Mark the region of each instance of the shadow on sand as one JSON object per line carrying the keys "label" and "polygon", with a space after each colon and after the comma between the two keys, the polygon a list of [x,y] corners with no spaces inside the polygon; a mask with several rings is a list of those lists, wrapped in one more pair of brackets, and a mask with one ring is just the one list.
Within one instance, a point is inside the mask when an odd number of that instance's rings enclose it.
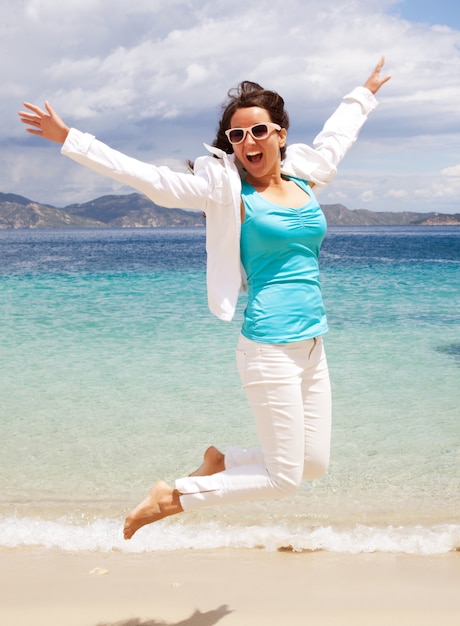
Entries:
{"label": "shadow on sand", "polygon": [[232,612],[226,604],[216,609],[203,613],[197,610],[188,618],[185,619],[178,622],[168,622],[161,620],[159,621],[155,619],[144,621],[136,618],[113,623],[100,623],[96,626],[213,626],[219,622],[224,617]]}

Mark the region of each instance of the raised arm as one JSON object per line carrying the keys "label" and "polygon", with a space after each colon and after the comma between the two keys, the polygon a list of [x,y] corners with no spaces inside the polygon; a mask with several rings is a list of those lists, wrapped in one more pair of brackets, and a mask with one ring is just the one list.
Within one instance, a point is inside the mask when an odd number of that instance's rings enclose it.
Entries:
{"label": "raised arm", "polygon": [[165,207],[204,210],[208,193],[207,180],[188,174],[173,171],[166,167],[159,167],[137,160],[109,147],[88,133],[83,133],[73,128],[69,128],[47,101],[44,109],[25,101],[24,106],[30,111],[19,111],[20,121],[28,126],[26,132],[63,145],[60,153],[97,172],[129,186],[144,194],[157,204]]}
{"label": "raised arm", "polygon": [[343,101],[334,113],[326,122],[321,132],[315,139],[313,144],[316,150],[321,151],[335,169],[355,142],[363,125],[372,111],[376,108],[378,103],[375,96],[380,87],[390,79],[389,75],[381,78],[380,73],[384,63],[383,55],[362,87],[358,87],[344,97]]}
{"label": "raised arm", "polygon": [[30,111],[20,111],[19,114],[21,122],[31,127],[26,129],[28,133],[42,137],[48,140],[62,144],[65,142],[70,129],[46,100],[45,105],[46,111],[37,106],[27,102],[22,103]]}
{"label": "raised arm", "polygon": [[328,119],[320,133],[314,138],[313,147],[303,144],[294,144],[288,147],[283,170],[301,178],[305,178],[314,184],[324,188],[335,176],[337,172],[337,167],[357,139],[361,129],[370,114],[378,105],[375,95],[382,85],[389,80],[390,76],[381,77],[380,73],[384,63],[384,58],[382,57],[363,86],[354,89],[344,97],[340,105]]}

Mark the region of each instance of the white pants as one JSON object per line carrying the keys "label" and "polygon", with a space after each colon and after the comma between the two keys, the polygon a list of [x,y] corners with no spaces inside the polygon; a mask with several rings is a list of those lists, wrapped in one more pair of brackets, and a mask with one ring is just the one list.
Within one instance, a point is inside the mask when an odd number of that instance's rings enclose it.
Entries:
{"label": "white pants", "polygon": [[225,471],[209,476],[188,477],[176,480],[176,488],[181,494],[180,500],[184,510],[192,510],[216,504],[235,503],[250,500],[282,497],[296,492],[302,479],[314,479],[325,473],[329,462],[331,423],[331,396],[328,369],[322,339],[318,338],[286,344],[260,344],[241,336],[236,349],[238,370],[252,410],[261,447],[246,450],[238,447],[231,447],[225,454]]}

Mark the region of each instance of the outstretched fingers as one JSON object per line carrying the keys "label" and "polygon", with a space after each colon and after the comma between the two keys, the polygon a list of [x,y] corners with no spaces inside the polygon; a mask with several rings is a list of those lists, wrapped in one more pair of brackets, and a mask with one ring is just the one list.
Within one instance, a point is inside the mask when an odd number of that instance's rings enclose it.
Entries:
{"label": "outstretched fingers", "polygon": [[374,73],[379,74],[383,66],[385,61],[384,56],[382,56],[376,66],[374,70]]}
{"label": "outstretched fingers", "polygon": [[[48,114],[44,111],[44,110],[37,106],[31,103],[27,102],[23,102],[23,105],[27,108],[34,112],[37,116],[42,117]],[[21,112],[19,113],[24,113],[26,115],[30,115],[30,113],[26,112]]]}
{"label": "outstretched fingers", "polygon": [[28,102],[23,102],[24,106],[28,111],[25,110],[19,111],[20,121],[29,127],[26,129],[28,133],[40,136],[51,141],[60,143],[64,143],[70,129],[69,128],[51,106],[49,102],[45,102],[45,110],[38,106]]}
{"label": "outstretched fingers", "polygon": [[364,86],[370,90],[375,95],[382,85],[389,81],[392,76],[388,75],[382,78],[380,77],[380,73],[382,69],[385,62],[384,56],[382,56],[371,74],[366,82]]}
{"label": "outstretched fingers", "polygon": [[19,111],[18,114],[22,123],[34,128],[27,128],[26,131],[32,134],[36,134],[41,135],[42,131],[40,130],[41,122],[41,117],[46,114],[40,108],[30,104],[24,101],[24,106],[30,109],[37,114],[34,115],[28,111]]}

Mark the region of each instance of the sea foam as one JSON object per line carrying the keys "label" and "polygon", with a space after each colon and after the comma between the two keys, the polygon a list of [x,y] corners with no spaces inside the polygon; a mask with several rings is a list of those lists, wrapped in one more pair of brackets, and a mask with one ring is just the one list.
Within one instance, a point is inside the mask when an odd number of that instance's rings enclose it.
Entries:
{"label": "sea foam", "polygon": [[320,551],[351,554],[380,552],[425,555],[443,554],[460,549],[460,525],[439,525],[431,527],[416,526],[408,527],[376,527],[360,525],[347,529],[337,529],[330,526],[318,526],[296,532],[282,525],[227,526],[213,521],[198,525],[189,525],[170,520],[142,528],[131,541],[123,540],[121,522],[114,519],[101,519],[82,525],[70,523],[65,520],[51,521],[29,518],[12,518],[0,520],[0,548],[36,547],[76,552],[84,551],[103,552],[118,551],[128,553],[137,553],[194,549],[200,550],[225,548],[242,549],[262,549],[267,551],[290,550],[295,552]]}

